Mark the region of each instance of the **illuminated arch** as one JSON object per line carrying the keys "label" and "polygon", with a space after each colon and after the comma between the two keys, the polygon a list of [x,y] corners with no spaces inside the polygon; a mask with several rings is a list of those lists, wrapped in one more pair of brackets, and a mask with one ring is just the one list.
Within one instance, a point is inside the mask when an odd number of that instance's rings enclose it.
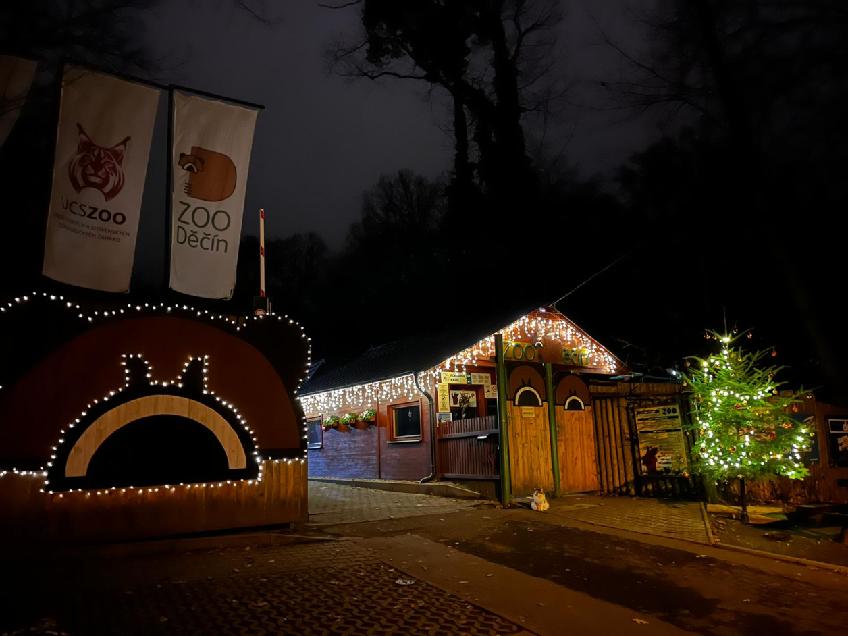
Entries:
{"label": "illuminated arch", "polygon": [[564,406],[566,410],[571,410],[576,411],[585,410],[585,406],[583,401],[578,395],[573,395],[568,397],[566,401]]}
{"label": "illuminated arch", "polygon": [[146,417],[168,415],[179,416],[201,424],[214,434],[226,453],[229,470],[243,469],[247,467],[247,458],[242,443],[230,424],[218,413],[207,405],[179,395],[149,395],[122,403],[98,417],[80,436],[70,450],[65,467],[64,476],[69,478],[86,476],[91,459],[108,437],[128,424]]}
{"label": "illuminated arch", "polygon": [[530,386],[524,386],[517,391],[514,398],[514,404],[517,406],[542,406],[542,398],[537,390]]}

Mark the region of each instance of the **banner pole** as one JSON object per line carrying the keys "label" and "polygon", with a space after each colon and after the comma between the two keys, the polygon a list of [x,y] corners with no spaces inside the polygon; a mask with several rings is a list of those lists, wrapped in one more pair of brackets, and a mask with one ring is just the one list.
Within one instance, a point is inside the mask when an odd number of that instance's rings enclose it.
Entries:
{"label": "banner pole", "polygon": [[165,239],[163,282],[163,295],[167,295],[169,290],[170,278],[172,235],[173,228],[172,219],[173,197],[173,156],[174,134],[174,88],[168,87],[168,114],[167,137],[167,174],[166,201],[164,219],[164,241]]}
{"label": "banner pole", "polygon": [[264,208],[260,208],[260,245],[259,249],[260,261],[260,297],[264,299],[266,296],[266,284],[265,261],[265,213]]}

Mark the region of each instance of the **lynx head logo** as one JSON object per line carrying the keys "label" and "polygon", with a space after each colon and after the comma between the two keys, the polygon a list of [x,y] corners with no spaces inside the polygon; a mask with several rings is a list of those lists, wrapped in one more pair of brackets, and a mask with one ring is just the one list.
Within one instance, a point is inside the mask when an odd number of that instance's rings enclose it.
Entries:
{"label": "lynx head logo", "polygon": [[191,148],[191,154],[180,153],[178,165],[189,173],[188,180],[183,191],[190,197],[206,201],[221,201],[230,197],[235,190],[237,173],[235,165],[229,156],[197,146]]}
{"label": "lynx head logo", "polygon": [[123,162],[126,154],[127,145],[130,140],[129,136],[125,138],[116,145],[109,147],[100,146],[93,141],[84,130],[81,124],[77,123],[79,135],[77,153],[69,164],[69,176],[71,184],[78,194],[85,188],[92,188],[101,192],[107,201],[115,197],[121,190],[124,184]]}

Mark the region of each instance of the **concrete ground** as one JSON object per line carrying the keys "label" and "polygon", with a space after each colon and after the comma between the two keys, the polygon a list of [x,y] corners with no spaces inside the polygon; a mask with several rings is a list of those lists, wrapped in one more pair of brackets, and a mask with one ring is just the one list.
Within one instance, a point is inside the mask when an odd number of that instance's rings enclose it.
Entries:
{"label": "concrete ground", "polygon": [[[848,616],[844,599],[848,576],[721,549],[699,542],[690,508],[652,502],[627,508],[625,499],[556,499],[548,513],[387,492],[363,492],[334,484],[332,488],[312,488],[313,523],[295,531],[270,531],[145,543],[81,551],[59,559],[52,554],[7,560],[0,583],[0,634],[486,634],[509,633],[566,634],[745,634],[793,635],[845,633]],[[649,535],[665,516],[665,523],[684,523],[682,537]]]}

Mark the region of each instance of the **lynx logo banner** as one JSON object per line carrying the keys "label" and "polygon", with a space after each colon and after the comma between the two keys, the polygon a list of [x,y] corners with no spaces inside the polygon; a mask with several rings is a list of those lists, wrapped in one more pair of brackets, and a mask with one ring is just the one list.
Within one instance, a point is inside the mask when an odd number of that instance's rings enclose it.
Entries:
{"label": "lynx logo banner", "polygon": [[52,279],[77,286],[112,292],[129,291],[137,232],[150,147],[160,92],[148,86],[72,66],[64,72],[54,165],[52,190],[45,242],[43,273]]}
{"label": "lynx logo banner", "polygon": [[204,298],[227,299],[232,297],[236,279],[236,270],[248,171],[257,114],[256,110],[210,98],[173,91],[173,119],[170,287],[179,292]]}

